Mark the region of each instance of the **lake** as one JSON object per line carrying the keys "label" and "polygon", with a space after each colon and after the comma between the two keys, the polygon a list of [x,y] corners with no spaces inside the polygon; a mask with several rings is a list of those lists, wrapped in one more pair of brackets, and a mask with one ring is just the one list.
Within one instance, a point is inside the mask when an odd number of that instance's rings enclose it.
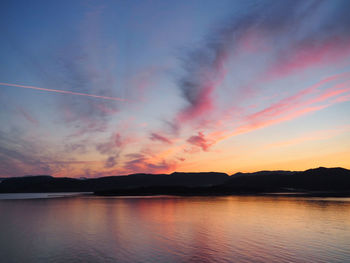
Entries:
{"label": "lake", "polygon": [[68,196],[61,197],[50,195],[27,194],[21,198],[15,195],[13,200],[10,195],[0,195],[0,251],[0,261],[4,263],[11,262],[133,262],[304,262],[350,262],[350,198],[327,198],[240,196],[218,197],[173,197],[169,196],[143,197],[118,197]]}

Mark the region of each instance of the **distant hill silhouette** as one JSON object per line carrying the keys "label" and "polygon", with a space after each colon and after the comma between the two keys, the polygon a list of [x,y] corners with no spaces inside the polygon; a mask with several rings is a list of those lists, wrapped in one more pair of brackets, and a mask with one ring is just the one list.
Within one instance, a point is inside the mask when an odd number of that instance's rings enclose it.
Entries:
{"label": "distant hill silhouette", "polygon": [[233,176],[225,183],[225,187],[235,191],[269,192],[284,191],[343,191],[347,190],[350,191],[350,170],[342,168],[329,168],[319,167],[321,168],[311,169],[299,172],[281,171],[263,171],[254,173],[238,174]]}
{"label": "distant hill silhouette", "polygon": [[113,176],[87,179],[63,178],[57,178],[49,176],[32,176],[3,179],[0,183],[0,193],[46,192],[94,192],[99,195],[215,195],[244,194],[256,194],[286,192],[308,193],[315,194],[350,195],[350,170],[342,168],[321,168],[311,169],[304,171],[261,171],[253,173],[239,173],[229,176],[224,173],[180,173],[176,172],[171,174],[135,174],[124,176]]}
{"label": "distant hill silhouette", "polygon": [[125,176],[113,176],[87,179],[63,178],[57,178],[50,176],[29,176],[4,179],[0,184],[0,193],[12,193],[35,192],[90,192],[115,189],[127,189],[152,186],[169,186],[206,187],[220,184],[228,180],[229,176],[224,173],[217,173],[213,172],[203,173],[180,173],[176,172],[169,175],[167,174],[133,174]]}

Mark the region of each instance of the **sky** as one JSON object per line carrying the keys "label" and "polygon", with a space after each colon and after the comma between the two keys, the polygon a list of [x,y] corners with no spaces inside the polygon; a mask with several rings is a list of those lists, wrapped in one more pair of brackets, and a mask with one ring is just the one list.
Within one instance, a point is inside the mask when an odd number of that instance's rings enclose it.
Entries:
{"label": "sky", "polygon": [[229,174],[262,170],[302,170],[321,166],[350,168],[350,15],[350,0],[318,1],[285,0],[261,1],[204,0],[82,1],[36,1],[1,0],[0,8],[0,177],[47,174],[59,177],[93,177],[139,173],[156,173],[217,171]]}

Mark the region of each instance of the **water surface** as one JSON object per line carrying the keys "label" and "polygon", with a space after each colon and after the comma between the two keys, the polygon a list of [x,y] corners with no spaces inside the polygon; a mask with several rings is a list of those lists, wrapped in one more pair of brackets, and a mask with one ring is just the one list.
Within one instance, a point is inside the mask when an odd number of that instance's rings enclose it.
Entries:
{"label": "water surface", "polygon": [[350,262],[350,198],[260,197],[237,196],[229,197],[107,197],[80,196],[76,197],[5,200],[0,200],[0,262],[140,262]]}

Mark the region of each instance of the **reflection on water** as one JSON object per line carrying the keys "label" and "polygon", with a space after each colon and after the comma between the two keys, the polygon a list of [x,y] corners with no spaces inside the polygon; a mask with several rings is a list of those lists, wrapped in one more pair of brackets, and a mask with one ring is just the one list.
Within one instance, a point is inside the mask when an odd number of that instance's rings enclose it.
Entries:
{"label": "reflection on water", "polygon": [[341,199],[278,197],[197,197],[107,198],[88,196],[52,199],[6,200],[0,201],[0,262],[350,262],[350,198]]}

